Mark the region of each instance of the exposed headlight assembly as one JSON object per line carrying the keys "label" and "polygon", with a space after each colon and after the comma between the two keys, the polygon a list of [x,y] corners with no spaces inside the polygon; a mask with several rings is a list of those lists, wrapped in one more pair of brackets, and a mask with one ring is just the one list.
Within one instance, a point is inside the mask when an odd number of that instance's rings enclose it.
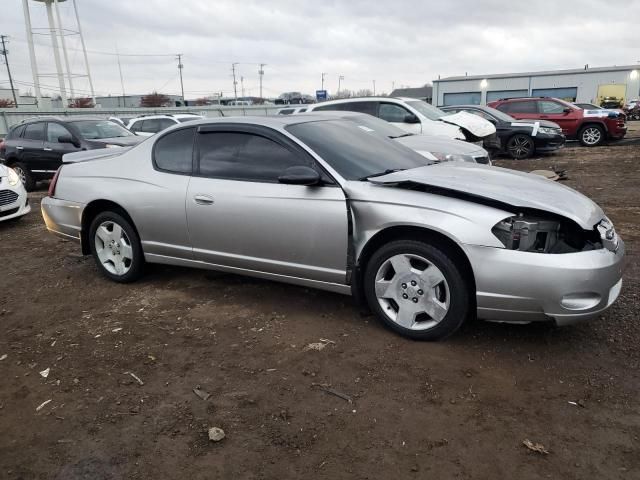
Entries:
{"label": "exposed headlight assembly", "polygon": [[[605,220],[599,224],[597,229],[590,231],[581,229],[577,224],[559,217],[541,217],[533,215],[520,214],[500,221],[492,228],[492,232],[507,249],[529,252],[558,254],[592,250],[604,247],[616,251],[611,247],[615,241],[617,249],[617,237],[610,224],[606,224]],[[607,235],[612,237],[608,244],[606,240]]]}
{"label": "exposed headlight assembly", "polygon": [[15,186],[19,184],[20,183],[20,179],[17,173],[12,168],[8,168],[8,182],[10,186]]}
{"label": "exposed headlight assembly", "polygon": [[440,162],[452,161],[467,162],[476,163],[476,160],[471,155],[461,154],[448,154],[441,152],[428,152],[433,156],[433,160],[436,160]]}
{"label": "exposed headlight assembly", "polygon": [[110,144],[105,144],[105,148],[118,148],[122,147],[120,145]]}
{"label": "exposed headlight assembly", "polygon": [[539,133],[552,135],[557,134],[559,133],[558,129],[553,128],[549,127],[539,127],[538,132]]}

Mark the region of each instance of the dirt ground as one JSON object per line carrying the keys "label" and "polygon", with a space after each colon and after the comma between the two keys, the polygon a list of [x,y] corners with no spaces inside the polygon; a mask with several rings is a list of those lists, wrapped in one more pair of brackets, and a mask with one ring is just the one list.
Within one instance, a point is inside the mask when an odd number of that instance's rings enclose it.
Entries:
{"label": "dirt ground", "polygon": [[[0,226],[0,478],[13,479],[319,479],[452,478],[467,479],[640,479],[640,265],[640,148],[639,144],[588,149],[571,146],[552,156],[518,162],[499,160],[498,165],[525,170],[554,167],[568,170],[568,185],[590,196],[606,210],[627,245],[627,267],[621,298],[604,316],[588,323],[560,329],[547,325],[516,326],[473,321],[445,343],[422,343],[402,339],[356,308],[348,297],[232,275],[156,266],[138,283],[122,286],[101,278],[91,258],[80,257],[78,246],[47,234],[38,211],[44,190],[31,195],[34,211],[21,221]],[[227,437],[217,444],[208,440],[207,429],[214,426],[223,428]],[[525,439],[544,445],[549,454],[533,452],[522,444]],[[196,387],[211,395],[206,401],[193,392]],[[320,351],[307,348],[311,342],[326,345]],[[50,369],[46,379],[38,372]]]}

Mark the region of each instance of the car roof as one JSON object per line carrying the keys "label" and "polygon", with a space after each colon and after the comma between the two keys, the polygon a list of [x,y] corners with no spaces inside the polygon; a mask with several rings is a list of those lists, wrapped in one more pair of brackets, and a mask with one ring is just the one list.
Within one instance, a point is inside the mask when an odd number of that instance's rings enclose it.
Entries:
{"label": "car roof", "polygon": [[311,112],[292,115],[247,116],[226,117],[205,118],[205,119],[189,122],[188,125],[191,126],[226,123],[249,124],[269,127],[272,128],[283,128],[290,125],[306,123],[317,121],[340,120],[344,117],[337,115],[332,115],[328,113]]}
{"label": "car roof", "polygon": [[50,115],[46,116],[41,116],[33,117],[26,119],[19,123],[21,125],[30,123],[48,121],[71,122],[87,120],[102,121],[107,121],[107,119],[100,117],[87,115],[67,116],[63,117],[59,116]]}

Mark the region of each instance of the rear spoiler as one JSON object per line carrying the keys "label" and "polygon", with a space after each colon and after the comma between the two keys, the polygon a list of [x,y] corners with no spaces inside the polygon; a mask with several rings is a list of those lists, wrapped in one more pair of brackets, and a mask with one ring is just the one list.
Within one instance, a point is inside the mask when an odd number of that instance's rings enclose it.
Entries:
{"label": "rear spoiler", "polygon": [[131,149],[133,147],[113,147],[101,149],[80,151],[66,154],[62,157],[63,164],[69,164],[87,161],[107,158],[121,155],[123,153]]}

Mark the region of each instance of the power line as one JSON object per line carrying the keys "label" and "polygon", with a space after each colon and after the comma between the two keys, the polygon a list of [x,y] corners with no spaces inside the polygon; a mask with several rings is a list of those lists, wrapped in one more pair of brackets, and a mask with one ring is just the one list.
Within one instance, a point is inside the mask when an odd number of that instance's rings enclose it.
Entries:
{"label": "power line", "polygon": [[0,35],[2,46],[2,50],[1,52],[4,57],[8,76],[10,85],[12,92],[14,103],[16,108],[18,107],[18,103],[13,83],[12,77],[8,60],[8,52],[5,43],[6,35]]}

